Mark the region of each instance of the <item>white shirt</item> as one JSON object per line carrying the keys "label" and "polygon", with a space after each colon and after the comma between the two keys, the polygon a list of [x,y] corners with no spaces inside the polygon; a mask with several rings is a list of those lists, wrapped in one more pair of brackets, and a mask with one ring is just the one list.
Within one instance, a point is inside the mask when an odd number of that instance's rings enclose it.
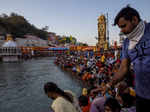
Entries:
{"label": "white shirt", "polygon": [[51,106],[54,111],[55,112],[77,112],[75,107],[74,107],[72,103],[71,103],[67,100],[62,97],[59,97],[57,98],[53,101],[52,106]]}

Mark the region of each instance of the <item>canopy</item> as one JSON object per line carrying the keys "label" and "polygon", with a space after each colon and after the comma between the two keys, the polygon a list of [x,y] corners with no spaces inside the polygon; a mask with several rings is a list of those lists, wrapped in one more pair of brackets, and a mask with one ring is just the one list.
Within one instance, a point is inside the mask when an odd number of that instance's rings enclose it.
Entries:
{"label": "canopy", "polygon": [[48,50],[69,50],[69,48],[63,47],[55,47],[51,48],[48,48]]}

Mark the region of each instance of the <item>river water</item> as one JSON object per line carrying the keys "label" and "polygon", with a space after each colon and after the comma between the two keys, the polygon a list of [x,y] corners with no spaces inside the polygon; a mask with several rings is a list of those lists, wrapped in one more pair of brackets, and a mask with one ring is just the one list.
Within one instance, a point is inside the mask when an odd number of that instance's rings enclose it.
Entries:
{"label": "river water", "polygon": [[28,60],[24,62],[14,63],[0,63],[0,112],[50,112],[50,105],[53,101],[47,97],[44,93],[43,88],[44,83],[51,81],[55,82],[60,88],[72,90],[78,97],[81,93],[81,91],[83,86],[82,82],[76,79],[70,75],[66,72],[63,71],[53,63],[54,59],[55,58],[39,58],[41,59],[36,59]]}

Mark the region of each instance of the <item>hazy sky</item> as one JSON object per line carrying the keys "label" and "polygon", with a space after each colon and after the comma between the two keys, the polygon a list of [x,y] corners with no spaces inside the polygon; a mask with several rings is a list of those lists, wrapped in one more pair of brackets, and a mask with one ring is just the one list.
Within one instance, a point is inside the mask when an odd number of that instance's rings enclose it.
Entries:
{"label": "hazy sky", "polygon": [[118,38],[119,28],[112,26],[114,19],[116,15],[120,9],[128,4],[138,10],[140,14],[143,19],[149,22],[150,20],[150,0],[0,0],[1,1],[0,6],[0,14],[5,13],[9,15],[12,12],[14,12],[25,17],[30,23],[35,25],[36,27],[41,28],[45,26],[49,26],[49,30],[50,32],[54,32],[58,35],[68,35],[66,36],[72,35],[72,36],[77,38],[78,41],[85,42],[89,44],[90,45],[95,45],[97,42],[94,37],[98,35],[97,26],[97,20],[100,15],[108,13],[109,17],[109,24],[110,40],[118,40]]}

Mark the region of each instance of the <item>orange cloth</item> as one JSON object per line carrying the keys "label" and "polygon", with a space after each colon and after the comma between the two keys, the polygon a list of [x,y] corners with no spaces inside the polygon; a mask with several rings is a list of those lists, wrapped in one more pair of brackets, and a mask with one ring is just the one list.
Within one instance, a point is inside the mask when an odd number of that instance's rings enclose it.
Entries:
{"label": "orange cloth", "polygon": [[90,112],[90,104],[89,104],[86,106],[82,107],[82,112]]}
{"label": "orange cloth", "polygon": [[87,80],[89,80],[92,76],[93,75],[89,74],[87,76]]}

